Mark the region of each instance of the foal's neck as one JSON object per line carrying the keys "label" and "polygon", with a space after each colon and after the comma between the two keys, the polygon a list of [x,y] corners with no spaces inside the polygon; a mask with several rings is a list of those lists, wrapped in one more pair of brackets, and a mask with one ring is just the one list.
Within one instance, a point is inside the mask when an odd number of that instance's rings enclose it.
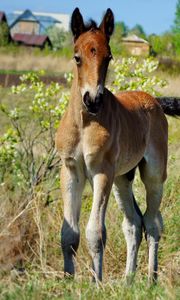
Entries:
{"label": "foal's neck", "polygon": [[76,68],[73,73],[74,73],[74,78],[72,82],[71,91],[70,99],[69,104],[69,111],[71,115],[71,118],[75,120],[78,126],[79,123],[80,125],[81,114],[82,116],[82,112],[85,109],[82,101],[82,97],[79,86],[78,81],[78,76]]}

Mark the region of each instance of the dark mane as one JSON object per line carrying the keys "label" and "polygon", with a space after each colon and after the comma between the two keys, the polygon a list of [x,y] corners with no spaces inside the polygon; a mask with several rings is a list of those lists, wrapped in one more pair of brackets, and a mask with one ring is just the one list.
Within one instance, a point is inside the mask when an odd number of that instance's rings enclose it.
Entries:
{"label": "dark mane", "polygon": [[90,19],[85,25],[85,31],[94,30],[98,30],[99,29],[96,22],[92,19]]}

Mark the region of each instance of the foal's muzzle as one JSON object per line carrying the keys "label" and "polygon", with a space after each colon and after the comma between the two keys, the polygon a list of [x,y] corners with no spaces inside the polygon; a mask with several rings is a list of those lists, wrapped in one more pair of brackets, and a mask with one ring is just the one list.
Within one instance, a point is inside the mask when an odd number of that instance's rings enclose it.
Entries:
{"label": "foal's muzzle", "polygon": [[83,100],[84,106],[85,104],[86,109],[90,114],[95,115],[97,114],[101,107],[103,102],[103,95],[102,93],[98,93],[96,97],[94,98],[96,99],[92,99],[90,96],[89,92],[86,92],[84,95]]}

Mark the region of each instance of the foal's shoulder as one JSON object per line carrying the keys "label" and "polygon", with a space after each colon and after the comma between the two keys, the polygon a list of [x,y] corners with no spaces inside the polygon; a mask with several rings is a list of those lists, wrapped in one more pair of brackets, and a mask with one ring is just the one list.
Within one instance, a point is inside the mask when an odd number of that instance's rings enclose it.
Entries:
{"label": "foal's shoulder", "polygon": [[121,92],[115,95],[119,103],[123,105],[126,109],[130,110],[134,110],[143,109],[151,110],[158,106],[160,106],[159,105],[156,99],[149,94],[145,92],[141,91],[124,91],[126,92]]}

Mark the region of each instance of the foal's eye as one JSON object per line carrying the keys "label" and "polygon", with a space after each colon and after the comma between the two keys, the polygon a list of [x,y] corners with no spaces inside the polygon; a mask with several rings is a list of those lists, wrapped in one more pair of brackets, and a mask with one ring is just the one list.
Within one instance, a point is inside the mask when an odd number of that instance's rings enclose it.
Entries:
{"label": "foal's eye", "polygon": [[74,57],[75,60],[77,65],[80,65],[81,61],[81,59],[79,55],[75,54]]}

